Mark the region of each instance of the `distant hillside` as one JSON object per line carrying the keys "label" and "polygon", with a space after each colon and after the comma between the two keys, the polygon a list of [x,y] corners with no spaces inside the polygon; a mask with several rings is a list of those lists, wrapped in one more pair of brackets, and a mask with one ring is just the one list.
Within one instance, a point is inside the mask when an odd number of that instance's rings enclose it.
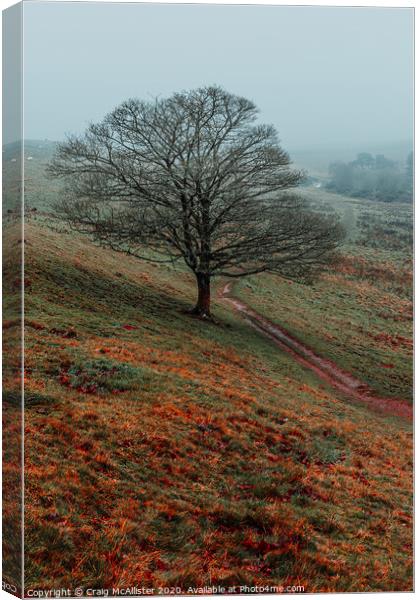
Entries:
{"label": "distant hillside", "polygon": [[[47,164],[52,157],[57,143],[46,140],[24,140],[24,169],[25,191],[25,202],[27,207],[35,207],[39,209],[48,210],[59,189],[59,185],[46,177],[45,170]],[[2,156],[3,164],[3,211],[12,210],[19,204],[21,196],[21,145],[18,141],[3,146]]]}
{"label": "distant hillside", "polygon": [[[409,141],[381,146],[369,145],[365,147],[361,143],[357,148],[350,146],[331,147],[326,145],[304,149],[296,149],[290,151],[291,160],[296,167],[305,170],[310,176],[320,180],[327,180],[329,163],[336,161],[347,161],[353,159],[357,152],[366,151],[375,154],[381,153],[395,161],[403,163],[413,146]],[[39,210],[48,211],[52,203],[57,197],[60,187],[59,182],[47,178],[45,172],[46,166],[53,156],[57,142],[46,140],[25,140],[24,146],[25,201],[27,207],[35,207]],[[17,141],[3,146],[3,211],[14,209],[20,201],[20,145]]]}
{"label": "distant hillside", "polygon": [[[46,140],[24,140],[24,147],[25,157],[30,159],[45,160],[49,160],[54,152],[57,142]],[[21,150],[21,142],[13,142],[8,144],[3,145],[3,161],[13,161],[14,158],[18,158]]]}

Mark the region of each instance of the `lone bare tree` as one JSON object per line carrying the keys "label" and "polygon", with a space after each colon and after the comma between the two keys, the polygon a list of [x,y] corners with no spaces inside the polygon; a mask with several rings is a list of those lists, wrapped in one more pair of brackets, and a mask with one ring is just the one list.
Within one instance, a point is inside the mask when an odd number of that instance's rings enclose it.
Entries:
{"label": "lone bare tree", "polygon": [[291,170],[289,155],[280,147],[276,131],[272,126],[256,123],[258,110],[251,101],[231,94],[218,87],[206,87],[150,102],[132,99],[124,102],[98,124],[91,124],[82,137],[72,136],[59,146],[48,170],[52,176],[64,178],[66,191],[57,208],[70,225],[79,231],[90,234],[96,241],[146,260],[159,262],[183,260],[195,275],[198,289],[197,303],[193,312],[202,317],[210,316],[210,283],[213,276],[238,277],[268,271],[297,280],[309,280],[330,261],[343,236],[343,230],[334,217],[326,218],[307,210],[304,201],[284,191],[297,185],[301,179],[301,173]]}

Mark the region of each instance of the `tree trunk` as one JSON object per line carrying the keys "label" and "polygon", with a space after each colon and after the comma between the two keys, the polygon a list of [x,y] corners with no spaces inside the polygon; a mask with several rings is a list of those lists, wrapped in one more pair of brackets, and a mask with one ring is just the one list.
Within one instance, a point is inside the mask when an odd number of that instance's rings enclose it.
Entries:
{"label": "tree trunk", "polygon": [[193,313],[203,318],[210,317],[210,296],[211,298],[210,289],[210,277],[208,274],[200,273],[196,273],[198,293],[197,302],[195,307]]}

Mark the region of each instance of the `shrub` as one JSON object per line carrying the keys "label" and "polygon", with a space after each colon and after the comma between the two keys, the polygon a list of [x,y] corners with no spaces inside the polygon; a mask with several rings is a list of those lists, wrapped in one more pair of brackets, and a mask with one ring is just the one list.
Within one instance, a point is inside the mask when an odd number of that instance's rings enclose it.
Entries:
{"label": "shrub", "polygon": [[74,364],[65,371],[61,373],[60,378],[61,382],[68,387],[72,388],[85,393],[122,392],[135,389],[144,378],[142,370],[125,363],[120,363],[103,359],[95,359]]}

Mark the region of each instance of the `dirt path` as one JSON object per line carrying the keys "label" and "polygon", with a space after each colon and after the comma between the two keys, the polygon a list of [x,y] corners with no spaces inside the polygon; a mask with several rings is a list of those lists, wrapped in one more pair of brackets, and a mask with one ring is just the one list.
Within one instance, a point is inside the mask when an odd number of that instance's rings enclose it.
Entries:
{"label": "dirt path", "polygon": [[295,338],[280,326],[273,323],[255,311],[242,301],[232,296],[232,283],[228,283],[219,290],[219,297],[232,306],[241,314],[252,327],[274,341],[278,347],[289,354],[300,364],[316,373],[319,378],[352,398],[367,404],[372,408],[391,414],[408,418],[413,418],[413,407],[406,402],[398,399],[377,397],[368,386],[349,373],[337,366],[334,362],[319,356],[310,348]]}

